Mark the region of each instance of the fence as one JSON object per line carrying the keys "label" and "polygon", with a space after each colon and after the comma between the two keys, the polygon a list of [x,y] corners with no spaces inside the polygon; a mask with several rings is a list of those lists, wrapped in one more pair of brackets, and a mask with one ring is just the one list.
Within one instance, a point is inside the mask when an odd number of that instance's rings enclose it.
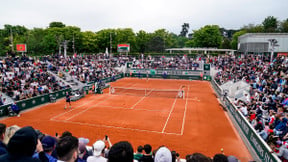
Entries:
{"label": "fence", "polygon": [[[16,102],[16,103],[19,107],[21,111],[24,110],[43,104],[50,102],[50,95],[52,95],[57,99],[61,98],[65,96],[67,91],[71,91],[70,87],[69,89],[62,90],[55,92],[46,94],[23,100]],[[0,117],[2,117],[8,115],[8,111],[7,108],[12,105],[10,104],[8,104],[0,107]]]}

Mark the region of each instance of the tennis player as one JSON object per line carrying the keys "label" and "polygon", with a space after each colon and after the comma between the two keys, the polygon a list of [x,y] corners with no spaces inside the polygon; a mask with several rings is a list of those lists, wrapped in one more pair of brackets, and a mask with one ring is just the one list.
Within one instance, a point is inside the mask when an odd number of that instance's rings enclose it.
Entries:
{"label": "tennis player", "polygon": [[71,109],[72,107],[71,106],[71,102],[69,92],[66,92],[66,101],[64,109],[68,108],[67,107],[67,104],[69,104],[69,108]]}

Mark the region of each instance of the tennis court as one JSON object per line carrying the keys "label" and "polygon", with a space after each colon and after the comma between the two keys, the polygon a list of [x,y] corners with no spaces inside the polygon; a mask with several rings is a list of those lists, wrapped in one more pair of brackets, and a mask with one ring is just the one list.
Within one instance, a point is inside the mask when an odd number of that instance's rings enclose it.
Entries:
{"label": "tennis court", "polygon": [[[166,145],[172,150],[178,151],[183,159],[188,154],[196,152],[204,153],[205,155],[212,156],[217,153],[223,148],[226,155],[234,155],[244,161],[251,159],[251,156],[237,133],[232,126],[225,113],[219,104],[214,94],[209,82],[199,81],[153,79],[124,78],[112,83],[111,84],[113,94],[109,94],[109,89],[105,89],[104,94],[98,95],[91,94],[82,99],[72,103],[72,109],[64,110],[65,100],[60,100],[55,103],[48,104],[26,112],[20,117],[6,118],[1,121],[9,126],[15,124],[22,126],[30,125],[44,133],[52,135],[68,130],[78,137],[86,137],[90,139],[90,146],[98,139],[102,139],[105,135],[109,136],[112,143],[122,140],[128,140],[136,149],[138,145],[151,144],[154,149],[162,145]],[[178,93],[183,90],[184,92],[183,97]]]}

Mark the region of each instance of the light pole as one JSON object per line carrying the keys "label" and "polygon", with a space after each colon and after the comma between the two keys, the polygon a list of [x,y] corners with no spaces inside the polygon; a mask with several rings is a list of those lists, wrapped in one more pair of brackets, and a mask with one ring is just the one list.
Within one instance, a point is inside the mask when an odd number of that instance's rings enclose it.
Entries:
{"label": "light pole", "polygon": [[75,53],[75,46],[74,33],[73,34],[73,41],[72,39],[73,45],[72,44],[73,51],[73,56]]}
{"label": "light pole", "polygon": [[112,52],[112,36],[110,31],[110,55]]}
{"label": "light pole", "polygon": [[271,52],[270,61],[272,64],[274,52],[274,48],[275,46],[279,46],[277,43],[279,42],[275,39],[268,39],[269,43],[270,41],[271,47]]}

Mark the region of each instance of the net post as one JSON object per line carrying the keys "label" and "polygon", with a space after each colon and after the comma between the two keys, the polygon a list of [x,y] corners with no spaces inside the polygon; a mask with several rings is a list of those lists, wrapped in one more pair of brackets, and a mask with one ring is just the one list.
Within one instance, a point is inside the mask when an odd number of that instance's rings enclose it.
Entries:
{"label": "net post", "polygon": [[111,96],[111,85],[109,88],[109,93]]}

